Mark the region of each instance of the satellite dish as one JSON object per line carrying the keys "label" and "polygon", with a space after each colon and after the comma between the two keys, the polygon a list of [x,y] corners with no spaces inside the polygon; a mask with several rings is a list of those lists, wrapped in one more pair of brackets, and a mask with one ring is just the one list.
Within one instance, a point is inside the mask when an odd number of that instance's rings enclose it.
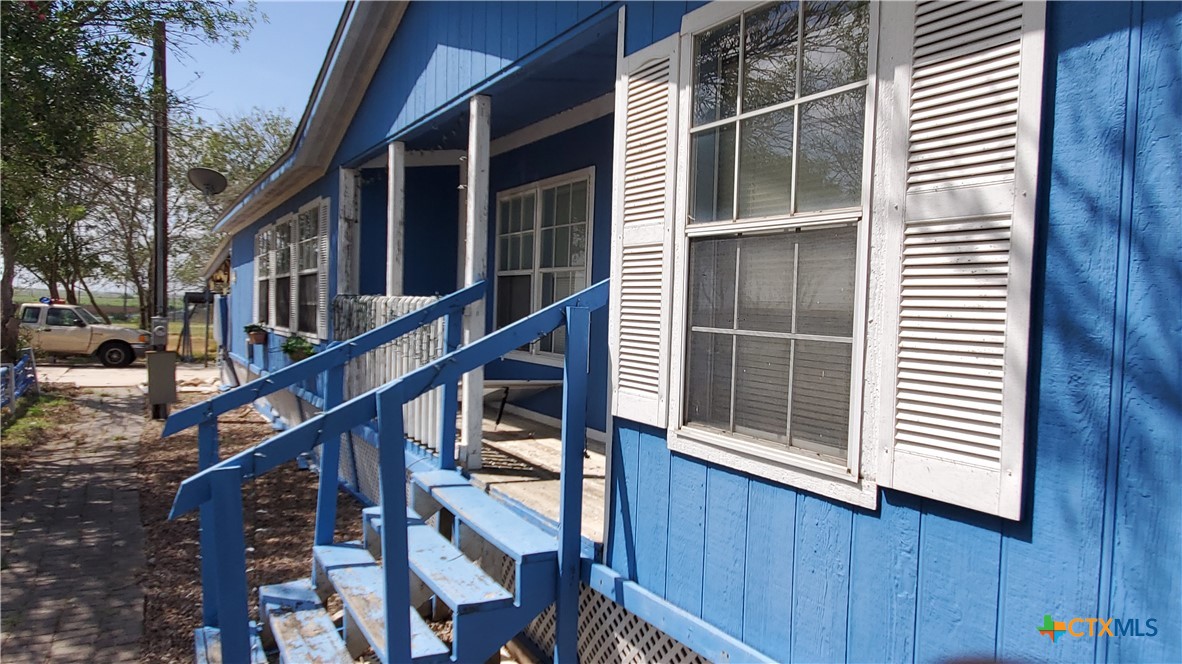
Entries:
{"label": "satellite dish", "polygon": [[211,196],[219,194],[225,190],[227,186],[227,179],[220,173],[212,169],[201,167],[196,167],[190,169],[187,173],[187,177],[190,183],[199,190],[206,196]]}

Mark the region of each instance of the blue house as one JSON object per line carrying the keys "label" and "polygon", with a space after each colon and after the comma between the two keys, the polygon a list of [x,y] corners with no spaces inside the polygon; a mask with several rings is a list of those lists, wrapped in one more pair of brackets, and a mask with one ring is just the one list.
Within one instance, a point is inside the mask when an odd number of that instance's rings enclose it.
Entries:
{"label": "blue house", "polygon": [[[227,392],[172,416],[165,433],[198,426],[202,469],[180,487],[172,515],[201,511],[205,626],[197,634],[198,659],[240,661],[277,652],[283,661],[347,661],[370,648],[381,661],[485,661],[509,641],[519,654],[568,661],[1182,661],[1182,133],[1182,3],[952,3],[922,2],[348,3],[289,151],[222,217],[232,284],[221,302]],[[261,589],[246,588],[241,483],[300,457],[321,473],[310,575]],[[482,488],[479,477],[496,411],[555,430],[556,513]],[[217,415],[253,401],[280,432],[249,451],[223,459],[217,451]],[[334,529],[338,490],[366,501],[364,542],[343,542]],[[280,350],[288,338],[305,337],[319,352],[296,362]],[[265,343],[249,343],[238,329],[256,321],[269,329]],[[345,607],[340,631],[322,604],[333,593]],[[445,642],[426,621],[451,623]]]}

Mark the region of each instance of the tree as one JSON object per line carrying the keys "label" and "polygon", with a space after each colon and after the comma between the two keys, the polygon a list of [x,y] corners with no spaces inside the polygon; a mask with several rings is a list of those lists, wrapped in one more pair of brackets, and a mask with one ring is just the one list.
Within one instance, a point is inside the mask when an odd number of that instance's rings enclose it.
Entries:
{"label": "tree", "polygon": [[[281,155],[290,139],[294,123],[280,112],[256,109],[244,114],[226,117],[211,125],[179,113],[170,120],[169,253],[171,285],[186,288],[201,287],[200,273],[218,241],[212,230],[219,213]],[[146,326],[152,306],[150,276],[154,245],[153,184],[153,144],[146,128],[131,122],[107,127],[100,135],[98,156],[86,164],[79,180],[85,189],[86,219],[93,232],[92,242],[104,259],[99,268],[107,281],[127,284],[137,297],[142,325]],[[208,201],[186,181],[186,172],[195,165],[209,167],[227,175],[228,189]]]}
{"label": "tree", "polygon": [[14,317],[13,283],[19,246],[38,234],[37,224],[49,221],[35,209],[53,204],[43,192],[59,190],[74,180],[81,163],[93,155],[100,128],[120,118],[148,118],[152,100],[150,77],[144,76],[145,54],[157,20],[168,24],[174,51],[198,40],[207,42],[228,41],[235,45],[254,22],[254,5],[223,0],[213,1],[44,1],[0,2],[0,39],[3,43],[0,85],[0,235],[4,269],[0,281],[0,346],[9,361],[15,353],[19,329]]}

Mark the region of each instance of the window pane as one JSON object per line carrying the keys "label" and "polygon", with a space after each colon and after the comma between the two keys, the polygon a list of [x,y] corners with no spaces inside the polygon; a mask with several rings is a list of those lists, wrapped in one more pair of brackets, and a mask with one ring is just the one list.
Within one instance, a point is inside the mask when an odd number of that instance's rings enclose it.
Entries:
{"label": "window pane", "polygon": [[313,239],[301,241],[299,248],[299,270],[309,270],[318,268],[318,255],[319,243],[314,237]]}
{"label": "window pane", "polygon": [[276,319],[273,324],[280,327],[289,327],[291,319],[291,283],[290,276],[276,278],[275,285]]}
{"label": "window pane", "polygon": [[570,266],[582,267],[586,265],[586,222],[571,226],[570,233]]}
{"label": "window pane", "polygon": [[567,226],[561,226],[555,229],[554,250],[554,259],[553,263],[554,267],[569,267],[569,244],[570,228]]}
{"label": "window pane", "polygon": [[796,2],[785,2],[775,4],[746,16],[744,89],[743,108],[745,112],[792,100],[796,94],[796,79],[798,39],[798,14]]}
{"label": "window pane", "polygon": [[523,231],[532,231],[535,225],[536,199],[535,195],[531,193],[521,198],[522,211],[521,209],[522,218],[519,229]]}
{"label": "window pane", "polygon": [[735,115],[736,111],[739,50],[739,23],[737,19],[729,23],[697,36],[695,40],[694,71],[694,115],[693,122],[695,126]]}
{"label": "window pane", "polygon": [[298,331],[313,333],[317,332],[317,319],[318,275],[314,274],[300,275],[298,284],[299,298],[297,313]]}
{"label": "window pane", "polygon": [[275,270],[277,274],[286,273],[290,271],[291,267],[291,255],[290,244],[291,232],[289,224],[284,224],[277,227],[274,241],[275,253],[274,251],[275,265]]}
{"label": "window pane", "polygon": [[531,277],[527,275],[521,276],[501,276],[497,278],[497,296],[496,300],[497,318],[497,327],[503,327],[529,315],[531,311]]}
{"label": "window pane", "polygon": [[511,203],[507,200],[503,200],[499,203],[498,210],[498,233],[502,235],[509,232],[509,228],[511,209]]}
{"label": "window pane", "polygon": [[804,6],[804,51],[801,87],[803,96],[820,92],[867,78],[869,23],[869,6],[867,2],[806,2]]}
{"label": "window pane", "polygon": [[571,185],[571,219],[572,223],[583,223],[587,221],[588,216],[587,181],[581,181]]}
{"label": "window pane", "polygon": [[736,358],[735,429],[741,432],[767,439],[781,441],[787,437],[791,340],[741,336],[737,338]]}
{"label": "window pane", "polygon": [[784,233],[779,235],[746,237],[739,240],[738,328],[746,330],[779,332],[783,333],[792,332],[792,314],[793,246],[797,233]]}
{"label": "window pane", "polygon": [[555,215],[555,201],[556,193],[554,189],[548,189],[542,192],[543,200],[543,206],[541,224],[543,228],[554,225]]}
{"label": "window pane", "polygon": [[730,427],[731,376],[732,370],[732,337],[728,335],[694,332],[690,334],[689,345],[687,392],[686,422],[698,423],[726,430]]}
{"label": "window pane", "polygon": [[855,227],[848,227],[803,232],[796,235],[799,243],[796,331],[801,333],[849,337],[853,332],[854,290],[857,233]]}
{"label": "window pane", "polygon": [[554,234],[555,232],[553,228],[546,228],[541,231],[541,258],[540,262],[542,268],[554,267]]}
{"label": "window pane", "polygon": [[738,240],[734,238],[692,240],[690,247],[690,284],[691,288],[690,317],[692,326],[733,329],[734,325],[736,255]]}
{"label": "window pane", "polygon": [[791,189],[794,109],[790,108],[751,118],[742,122],[742,140],[739,177],[739,216],[743,218],[789,214],[791,210]]}
{"label": "window pane", "polygon": [[693,134],[691,141],[692,148],[691,201],[690,223],[700,223],[731,219],[733,212],[735,129],[733,124]]}
{"label": "window pane", "polygon": [[520,197],[517,197],[511,200],[509,232],[516,232],[521,229],[522,201]]}
{"label": "window pane", "polygon": [[520,236],[521,248],[521,269],[533,269],[533,255],[534,251],[533,242],[533,232],[524,233]]}
{"label": "window pane", "polygon": [[848,445],[849,402],[852,344],[808,341],[795,341],[791,426],[793,445],[815,451],[841,456],[845,456]]}
{"label": "window pane", "polygon": [[498,241],[498,270],[505,270],[509,269],[508,255],[509,253],[509,239],[505,237],[500,237]]}
{"label": "window pane", "polygon": [[556,188],[556,210],[555,225],[565,225],[570,223],[571,215],[571,191],[569,185],[564,185]]}
{"label": "window pane", "polygon": [[269,324],[269,290],[270,282],[266,280],[259,282],[259,323],[264,324]]}
{"label": "window pane", "polygon": [[800,136],[797,171],[797,211],[812,211],[857,206],[861,199],[862,169],[864,149],[863,134],[864,124],[865,88],[821,98],[802,105]]}

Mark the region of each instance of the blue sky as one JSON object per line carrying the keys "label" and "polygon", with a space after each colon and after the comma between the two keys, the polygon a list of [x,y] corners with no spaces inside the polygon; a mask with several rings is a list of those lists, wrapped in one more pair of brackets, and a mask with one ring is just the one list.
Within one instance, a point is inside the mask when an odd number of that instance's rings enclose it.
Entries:
{"label": "blue sky", "polygon": [[259,20],[248,38],[242,42],[238,51],[233,53],[227,44],[194,44],[187,47],[185,54],[170,50],[168,67],[169,87],[181,95],[196,99],[196,112],[207,121],[216,121],[219,116],[244,112],[255,106],[271,109],[283,108],[288,116],[297,122],[302,113],[344,6],[343,0],[316,0],[310,1],[258,2],[259,13],[267,15],[268,21]]}

